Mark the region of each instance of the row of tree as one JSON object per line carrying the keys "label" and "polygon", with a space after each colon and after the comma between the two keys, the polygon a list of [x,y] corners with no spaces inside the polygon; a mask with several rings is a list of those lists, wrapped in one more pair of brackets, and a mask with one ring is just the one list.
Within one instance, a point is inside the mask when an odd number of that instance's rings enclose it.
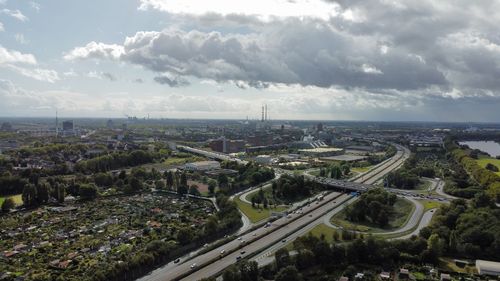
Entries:
{"label": "row of tree", "polygon": [[420,235],[425,238],[435,235],[439,237],[443,243],[443,251],[446,255],[455,256],[473,259],[485,259],[500,260],[500,209],[496,207],[493,200],[483,191],[476,194],[473,199],[468,202],[462,199],[452,201],[451,205],[443,205],[437,212],[432,223],[429,227],[422,229]]}
{"label": "row of tree", "polygon": [[495,172],[490,169],[485,168],[479,165],[475,158],[477,158],[477,155],[474,155],[475,151],[473,150],[460,148],[453,139],[448,139],[446,143],[446,147],[455,161],[461,165],[468,174],[472,176],[479,186],[489,194],[495,201],[500,202],[500,177]]}
{"label": "row of tree", "polygon": [[[442,248],[441,241],[435,235],[427,239],[415,237],[408,240],[397,240],[393,241],[377,240],[372,237],[364,239],[357,239],[352,242],[341,244],[329,244],[323,236],[319,238],[311,235],[296,238],[293,244],[295,254],[293,255],[285,248],[279,249],[275,254],[275,262],[257,270],[256,265],[252,262],[243,261],[227,269],[222,276],[224,281],[247,281],[268,280],[289,281],[312,280],[336,280],[340,274],[352,278],[362,268],[369,266],[374,266],[383,270],[390,271],[404,263],[422,264],[427,263],[437,264]],[[376,279],[374,274],[369,280]],[[215,280],[210,277],[203,280]]]}
{"label": "row of tree", "polygon": [[78,162],[75,166],[75,171],[84,173],[89,174],[89,173],[106,172],[112,170],[118,169],[124,167],[132,167],[144,164],[153,162],[156,154],[143,150],[135,150],[129,153],[125,152],[115,152],[87,160],[82,161]]}

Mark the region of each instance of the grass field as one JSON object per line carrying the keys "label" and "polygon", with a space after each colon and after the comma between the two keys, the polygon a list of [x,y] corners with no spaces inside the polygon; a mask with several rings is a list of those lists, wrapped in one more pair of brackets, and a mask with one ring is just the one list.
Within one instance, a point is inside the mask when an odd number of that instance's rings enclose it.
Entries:
{"label": "grass field", "polygon": [[[500,160],[498,159],[493,158],[489,157],[482,156],[477,160],[476,161],[480,166],[484,168],[489,163],[493,164],[494,165],[500,170]],[[498,172],[495,173],[500,176],[500,171]]]}
{"label": "grass field", "polygon": [[374,166],[368,166],[364,167],[355,167],[351,168],[351,171],[354,172],[358,173],[362,173],[366,172],[372,168]]}
{"label": "grass field", "polygon": [[202,161],[206,159],[201,157],[196,156],[192,156],[192,157],[183,158],[175,157],[169,157],[169,158],[165,160],[163,164],[167,166],[173,166],[182,165],[191,162]]}
{"label": "grass field", "polygon": [[240,210],[249,218],[252,223],[255,223],[268,218],[270,217],[272,212],[281,212],[286,210],[288,208],[279,206],[275,208],[260,209],[254,208],[253,208],[251,204],[246,203],[242,201],[238,198],[235,198],[234,201],[237,205]]}
{"label": "grass field", "polygon": [[0,197],[0,206],[2,205],[6,198],[13,198],[14,202],[17,206],[20,205],[22,205],[23,201],[22,200],[22,195],[20,194],[18,195],[8,196],[4,197]]}
{"label": "grass field", "polygon": [[345,212],[343,211],[337,214],[331,218],[331,222],[336,225],[340,226],[346,229],[351,230],[370,233],[391,231],[399,228],[403,226],[407,221],[411,215],[414,211],[415,207],[411,202],[405,199],[398,198],[394,206],[395,212],[390,216],[389,221],[388,227],[384,228],[380,228],[379,226],[369,223],[370,222],[355,223],[348,221],[345,217]]}
{"label": "grass field", "polygon": [[[322,234],[323,235],[325,236],[325,240],[329,243],[332,243],[333,241],[333,233],[337,231],[336,230],[322,223],[313,228],[309,233],[316,237],[320,238]],[[339,236],[341,236],[340,234],[339,232]]]}
{"label": "grass field", "polygon": [[418,200],[424,207],[424,212],[434,208],[439,208],[443,203],[438,202],[429,200]]}

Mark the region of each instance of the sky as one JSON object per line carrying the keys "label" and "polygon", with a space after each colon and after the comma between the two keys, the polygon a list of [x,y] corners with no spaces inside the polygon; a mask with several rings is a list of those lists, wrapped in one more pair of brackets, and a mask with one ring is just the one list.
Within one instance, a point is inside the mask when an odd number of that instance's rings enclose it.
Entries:
{"label": "sky", "polygon": [[61,117],[131,117],[174,118],[259,119],[262,104],[267,104],[270,119],[414,121],[500,122],[500,0],[456,0],[452,1],[418,0],[254,0],[250,1],[222,0],[90,0],[82,1],[38,0],[30,1],[0,0],[0,117],[51,117],[58,111]]}

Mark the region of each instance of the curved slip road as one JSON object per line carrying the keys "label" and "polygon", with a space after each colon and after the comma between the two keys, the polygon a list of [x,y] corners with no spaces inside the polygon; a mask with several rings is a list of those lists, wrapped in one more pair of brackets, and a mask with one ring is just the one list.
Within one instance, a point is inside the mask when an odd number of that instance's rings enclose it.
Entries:
{"label": "curved slip road", "polygon": [[392,239],[406,239],[410,238],[415,235],[417,235],[420,233],[421,229],[429,225],[431,221],[436,209],[432,209],[425,212],[420,221],[420,222],[415,230],[409,234],[395,238]]}
{"label": "curved slip road", "polygon": [[444,192],[444,190],[445,182],[443,180],[439,180],[438,184],[437,185],[436,192],[440,195],[446,198],[451,200],[458,199],[460,199],[459,198],[448,194]]}

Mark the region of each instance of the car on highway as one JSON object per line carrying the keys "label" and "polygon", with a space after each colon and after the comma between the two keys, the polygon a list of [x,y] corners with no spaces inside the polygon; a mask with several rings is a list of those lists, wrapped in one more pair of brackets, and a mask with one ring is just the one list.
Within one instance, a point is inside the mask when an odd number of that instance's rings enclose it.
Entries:
{"label": "car on highway", "polygon": [[247,252],[243,250],[239,252],[241,253],[239,254],[243,254],[242,255],[246,253]]}
{"label": "car on highway", "polygon": [[241,260],[242,257],[241,256],[237,256],[236,259],[237,261]]}
{"label": "car on highway", "polygon": [[180,262],[180,258],[178,258],[174,260],[174,262],[175,264]]}
{"label": "car on highway", "polygon": [[282,243],[285,243],[286,241],[286,239],[284,239],[283,238]]}
{"label": "car on highway", "polygon": [[189,267],[192,269],[196,268],[198,266],[196,265],[198,264],[194,263]]}
{"label": "car on highway", "polygon": [[225,254],[225,250],[224,249],[220,251],[220,254],[223,255]]}

